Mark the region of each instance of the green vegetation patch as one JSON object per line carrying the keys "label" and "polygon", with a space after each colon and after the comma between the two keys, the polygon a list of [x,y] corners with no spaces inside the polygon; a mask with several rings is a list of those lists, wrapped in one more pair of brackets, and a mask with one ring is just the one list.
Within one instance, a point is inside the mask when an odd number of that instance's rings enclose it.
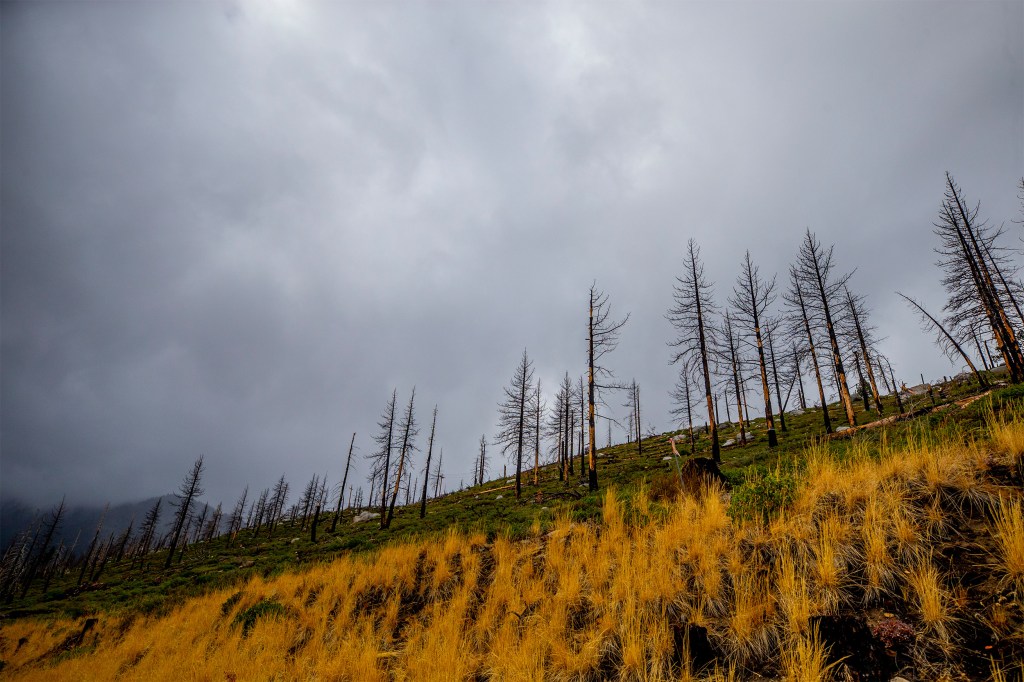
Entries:
{"label": "green vegetation patch", "polygon": [[232,626],[236,626],[241,625],[243,638],[247,637],[249,633],[259,619],[268,617],[275,618],[285,615],[285,607],[275,600],[264,598],[252,606],[239,612],[232,621]]}
{"label": "green vegetation patch", "polygon": [[745,482],[733,490],[728,513],[733,520],[758,520],[766,522],[790,505],[794,500],[797,487],[797,481],[792,471],[784,470],[780,467],[768,468],[761,466],[755,466],[748,470]]}

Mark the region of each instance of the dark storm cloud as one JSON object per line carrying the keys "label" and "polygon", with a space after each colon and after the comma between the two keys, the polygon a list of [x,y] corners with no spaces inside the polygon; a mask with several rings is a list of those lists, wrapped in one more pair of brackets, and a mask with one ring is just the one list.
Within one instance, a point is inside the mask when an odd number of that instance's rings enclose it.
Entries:
{"label": "dark storm cloud", "polygon": [[231,498],[246,484],[262,488],[283,471],[296,480],[324,470],[335,480],[352,430],[365,453],[378,414],[394,386],[403,397],[416,384],[422,422],[436,401],[449,484],[467,477],[478,435],[494,431],[496,404],[523,347],[528,348],[547,387],[582,370],[586,288],[594,278],[629,322],[611,364],[621,378],[638,377],[651,423],[668,428],[667,309],[682,247],[691,235],[700,242],[721,299],[731,287],[745,247],[766,271],[783,273],[806,226],[838,246],[839,262],[875,310],[885,350],[906,378],[952,371],[891,292],[899,287],[940,308],[930,229],[948,168],[994,223],[1017,217],[1016,184],[1024,167],[1024,11],[1019,3],[639,4],[268,4],[4,4],[2,12],[2,474],[0,493],[44,504],[66,492],[77,501],[137,499],[170,490],[199,453],[207,454],[209,498]]}

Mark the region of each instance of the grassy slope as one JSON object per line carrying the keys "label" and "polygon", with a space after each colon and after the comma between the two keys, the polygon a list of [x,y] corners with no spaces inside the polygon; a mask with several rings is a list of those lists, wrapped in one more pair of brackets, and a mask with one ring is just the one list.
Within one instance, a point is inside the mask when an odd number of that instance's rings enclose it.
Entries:
{"label": "grassy slope", "polygon": [[[363,548],[395,538],[408,539],[412,536],[420,536],[421,541],[412,543],[397,543],[385,550],[385,554],[392,553],[406,557],[405,561],[411,561],[412,580],[422,583],[424,567],[421,560],[415,559],[425,552],[434,551],[438,547],[455,543],[463,549],[452,549],[447,561],[456,554],[462,557],[474,556],[474,552],[478,553],[484,565],[480,570],[485,572],[489,563],[496,560],[494,555],[498,548],[505,546],[500,538],[495,542],[495,531],[507,528],[511,536],[525,539],[524,543],[507,545],[515,555],[528,549],[524,549],[537,542],[536,538],[552,528],[571,535],[570,528],[591,528],[580,539],[571,541],[580,545],[580,552],[585,551],[583,545],[589,542],[593,552],[601,553],[599,549],[611,538],[617,537],[607,529],[616,523],[614,512],[610,521],[606,518],[603,526],[580,525],[574,526],[568,525],[572,520],[595,519],[607,516],[609,501],[603,494],[585,494],[578,500],[552,500],[552,495],[566,492],[566,486],[555,479],[544,481],[540,490],[547,498],[539,502],[531,498],[536,491],[528,486],[531,499],[516,503],[507,490],[496,492],[495,488],[500,484],[485,485],[480,489],[472,489],[431,503],[431,512],[425,521],[420,522],[413,510],[404,510],[397,518],[394,529],[390,534],[384,533],[371,524],[343,524],[335,536],[324,532],[322,524],[320,542],[314,545],[305,533],[299,534],[297,530],[287,529],[274,539],[261,538],[256,542],[246,539],[229,549],[224,541],[217,541],[207,546],[198,546],[187,552],[184,565],[175,567],[166,575],[154,570],[141,574],[133,573],[124,567],[110,568],[104,579],[104,583],[79,594],[69,594],[68,585],[58,585],[46,595],[30,594],[29,599],[13,606],[22,611],[39,611],[73,616],[96,611],[113,611],[119,613],[101,619],[101,628],[106,642],[113,623],[130,623],[123,628],[130,630],[131,612],[150,611],[159,622],[160,611],[169,611],[172,605],[184,603],[184,597],[190,594],[207,591],[219,586],[232,585],[247,585],[243,592],[247,597],[255,585],[264,586],[276,584],[274,576],[284,568],[298,564],[314,562],[326,564],[315,568],[307,576],[345,569],[350,571],[367,573],[363,562],[375,558],[377,553],[370,553],[368,558],[346,559],[337,563],[327,561],[350,553],[350,548]],[[600,468],[602,485],[614,485],[624,492],[629,505],[636,506],[636,499],[645,500],[650,498],[647,494],[637,495],[636,481],[645,478],[653,480],[657,489],[667,487],[662,479],[672,480],[668,462],[661,461],[667,450],[667,444],[661,438],[644,441],[645,451],[643,458],[636,458],[634,446],[619,446],[602,453]],[[723,456],[726,471],[730,479],[738,484],[742,478],[741,469],[751,463],[798,462],[804,459],[800,454],[809,437],[814,434],[821,416],[813,413],[790,419],[790,431],[783,435],[782,448],[769,454],[762,440],[746,447],[727,450]],[[625,545],[631,546],[635,555],[623,560],[625,565],[652,561],[647,550],[662,543],[653,543],[651,533],[667,533],[666,528],[674,528],[673,532],[680,534],[693,533],[693,515],[690,516],[689,530],[685,529],[685,519],[675,518],[680,508],[677,504],[661,505],[656,502],[651,505],[640,501],[639,506],[648,508],[644,523],[638,524],[644,537],[627,534],[618,538],[620,545],[628,535]],[[935,412],[917,421],[918,430],[941,437],[942,442],[958,445],[982,427],[984,406],[990,403],[986,400],[978,402],[963,410],[956,408]],[[852,459],[863,461],[877,459],[880,451],[890,451],[894,442],[905,439],[909,429],[905,426],[894,426],[884,429],[874,429],[857,433],[854,438],[836,442],[831,446],[828,461],[840,466]],[[737,664],[750,666],[751,653],[747,648],[759,646],[757,642],[729,650],[730,628],[739,634],[738,626],[717,624],[714,619],[729,611],[728,596],[723,596],[724,601],[719,604],[708,602],[713,608],[702,616],[708,619],[708,630],[718,639],[719,653],[728,655]],[[591,652],[591,658],[598,666],[605,665],[625,666],[634,672],[635,665],[626,662],[623,638],[629,635],[614,629],[609,621],[600,638],[600,646],[595,645],[602,653]],[[24,628],[32,629],[27,620],[5,626],[0,643],[1,657],[14,665],[16,660],[22,661],[30,650],[23,647],[21,653],[15,653],[11,646],[21,635],[15,639],[14,634]],[[818,611],[824,613],[838,612],[838,606],[848,601],[843,592],[847,588],[841,585],[838,589],[838,596],[831,597],[818,595]],[[36,638],[36,647],[44,644],[48,638],[67,636],[75,626],[71,621],[58,620],[47,631],[49,635]],[[449,527],[476,529],[476,537],[448,536],[445,543],[430,541],[439,531]],[[783,640],[790,641],[776,632],[781,628],[774,626],[768,629],[774,634],[761,636],[767,643],[761,644],[781,656]],[[217,602],[218,610],[230,592],[220,589],[201,600],[185,602],[185,610],[199,608],[196,604]],[[1021,392],[1017,389],[1006,389],[993,396],[997,404],[1020,402]],[[918,505],[907,512],[907,517],[917,523],[927,519],[929,513],[938,514],[932,508]],[[555,591],[571,606],[573,602],[572,581],[559,579],[559,587]],[[672,592],[674,602],[678,600],[678,584],[672,583],[667,587],[658,588],[670,591],[656,596],[662,603],[662,617],[668,617],[664,604]],[[469,592],[467,597],[478,601],[482,596],[477,582],[463,578],[461,585]],[[737,540],[737,533],[745,533],[748,526],[740,524],[731,524],[725,518],[723,528],[728,528],[729,541]],[[744,570],[737,569],[735,574],[727,573],[725,579],[725,595],[730,589],[737,593],[737,575],[744,575]],[[807,557],[816,556],[820,549],[812,538],[802,538],[802,542],[809,543],[806,557],[794,557],[793,561],[808,561]],[[571,668],[566,657],[581,656],[580,652],[570,646],[571,651],[567,650],[559,654],[564,665],[559,669],[564,673]],[[585,601],[591,605],[589,609],[592,613],[601,603],[592,584]],[[800,565],[800,575],[819,575],[822,571],[811,564]],[[407,607],[399,597],[393,614],[387,611],[381,618],[399,618],[399,612]],[[771,588],[755,584],[761,578],[749,577],[754,592],[768,594]],[[685,614],[685,609],[675,613],[678,622],[695,622],[694,613]],[[645,649],[646,653],[636,654],[645,662],[662,660]],[[373,610],[382,607],[382,603],[368,603],[360,605],[361,609],[372,614]],[[719,559],[724,561],[729,552],[726,540],[721,540]],[[300,574],[276,579],[294,582],[299,581],[306,583],[308,579]],[[844,539],[853,531],[845,525],[833,531]],[[381,634],[375,631],[379,647],[394,646],[394,640],[389,645],[386,638],[380,639]],[[881,584],[870,589],[882,590],[874,596],[890,593],[891,587]],[[980,482],[986,474],[982,466],[971,474]],[[477,672],[497,664],[493,660],[487,664],[477,660]],[[816,499],[821,499],[829,494],[840,494],[835,491],[819,490]],[[919,562],[913,565],[907,564],[906,570],[911,571],[919,569],[924,565]],[[777,598],[770,601],[779,603],[773,608],[773,614],[778,615],[782,603]],[[610,642],[617,647],[618,654],[612,655],[607,648]],[[350,599],[359,591],[352,588],[344,591]],[[379,580],[395,580],[394,575],[378,575]],[[435,577],[442,570],[436,561],[432,572]],[[913,620],[910,607],[905,607],[904,614],[909,620]],[[843,490],[843,480],[835,479],[834,487]],[[391,583],[391,595],[405,593],[404,589],[396,590]],[[387,585],[380,587],[380,595],[389,594]],[[853,560],[846,556],[840,563],[848,566]],[[433,601],[420,589],[423,602]],[[574,487],[568,489],[574,492],[585,493],[585,489]],[[755,425],[755,430],[763,441],[763,430]],[[341,582],[370,579],[350,577]],[[62,656],[82,649],[71,647]],[[705,585],[701,583],[690,586],[707,590]],[[651,612],[645,610],[643,618],[653,617]],[[247,605],[240,603],[235,611],[241,611]],[[808,485],[804,484],[801,495],[806,495]],[[285,607],[296,608],[290,605],[294,600],[290,598]],[[49,642],[53,646],[46,651],[50,651],[60,642]],[[702,509],[702,516],[710,515],[707,509]],[[614,613],[605,611],[605,617],[610,618]],[[548,553],[544,553],[545,561],[552,559]],[[180,616],[181,611],[174,611],[172,617]],[[718,516],[724,519],[724,506]],[[644,582],[640,576],[635,588]],[[502,500],[495,499],[498,494],[505,495]],[[964,523],[971,522],[972,517],[965,517]],[[662,619],[660,628],[670,621]],[[920,554],[913,554],[915,561],[920,559]],[[545,655],[549,660],[553,654],[549,651]],[[822,468],[814,478],[821,478]],[[885,577],[875,576],[885,584]],[[269,578],[271,582],[265,584],[262,578]],[[864,582],[866,573],[857,579]],[[561,522],[554,522],[556,516],[562,518]],[[924,534],[925,538],[932,539],[932,534]],[[252,566],[239,568],[252,561]],[[862,548],[861,553],[867,556],[867,550]],[[595,559],[595,555],[588,560],[591,564]],[[476,642],[473,646],[479,649],[481,645]],[[904,603],[909,604],[912,600],[903,599]],[[396,560],[389,560],[388,565],[394,564]],[[581,567],[589,562],[581,560]],[[774,585],[781,584],[777,577]],[[604,556],[611,550],[606,547]],[[644,573],[649,575],[652,566]],[[228,607],[226,616],[233,610]],[[863,508],[859,513],[868,514]],[[737,641],[744,639],[737,634]],[[363,617],[356,613],[353,618]],[[665,647],[665,641],[658,646]],[[918,531],[922,530],[917,526],[913,526]],[[226,630],[221,635],[228,636]],[[486,647],[481,651],[491,651]],[[586,663],[578,661],[574,665]],[[294,613],[301,615],[299,609]],[[32,652],[39,653],[34,647]],[[1019,507],[1016,512],[1019,519]],[[608,628],[615,630],[615,635]]]}
{"label": "grassy slope", "polygon": [[[128,562],[106,567],[97,584],[78,587],[76,570],[53,582],[45,594],[37,585],[25,598],[0,607],[0,617],[53,614],[76,616],[114,610],[151,612],[216,587],[239,583],[257,574],[266,577],[294,567],[331,560],[352,552],[371,550],[391,541],[435,535],[451,527],[482,532],[491,537],[498,532],[509,532],[514,538],[527,532],[537,517],[547,524],[559,513],[568,513],[575,519],[599,518],[601,506],[601,493],[590,493],[580,481],[578,456],[571,483],[559,482],[555,468],[543,467],[539,489],[528,483],[518,503],[502,479],[429,501],[426,519],[418,519],[418,506],[397,509],[391,530],[380,530],[378,521],[351,524],[352,512],[347,512],[334,533],[329,533],[329,514],[323,514],[316,543],[311,542],[308,530],[284,526],[271,537],[243,532],[234,544],[221,539],[188,547],[183,560],[163,570],[164,552],[153,554],[145,570],[132,569]],[[747,445],[723,449],[723,472],[732,484],[741,483],[750,464],[769,464],[796,457],[812,439],[824,434],[820,410],[787,417],[787,432],[779,432],[780,446],[769,452],[762,419],[753,420],[755,440]],[[671,453],[665,435],[643,440],[643,456],[637,456],[635,444],[615,446],[599,451],[599,480],[602,488],[611,485],[626,490],[645,479],[659,491],[674,480],[674,466],[663,459]],[[972,393],[971,386],[948,387],[946,401]],[[973,420],[972,429],[980,426],[980,410],[955,415],[961,422]],[[878,440],[881,432],[870,431],[857,434],[857,440]],[[722,442],[739,433],[735,426],[722,427]],[[830,406],[833,425],[842,424],[839,405]],[[869,422],[875,414],[864,414],[858,402],[857,423]],[[894,399],[884,400],[886,414],[895,413]],[[710,448],[706,435],[698,440],[698,451]],[[939,424],[946,416],[939,414],[922,419]],[[931,405],[927,398],[917,398],[916,407]]]}

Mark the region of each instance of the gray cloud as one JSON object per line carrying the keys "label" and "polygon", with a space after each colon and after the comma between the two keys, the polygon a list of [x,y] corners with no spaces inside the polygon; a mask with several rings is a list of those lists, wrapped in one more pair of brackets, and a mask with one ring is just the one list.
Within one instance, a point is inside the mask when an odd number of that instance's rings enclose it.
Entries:
{"label": "gray cloud", "polygon": [[404,395],[416,384],[422,416],[439,403],[439,436],[452,484],[467,476],[478,435],[494,431],[497,402],[525,345],[547,385],[582,371],[586,289],[595,278],[630,322],[611,361],[619,376],[640,381],[651,421],[665,429],[674,370],[667,367],[671,287],[686,238],[697,238],[723,300],[747,247],[765,271],[783,273],[806,226],[839,248],[840,261],[874,309],[886,351],[906,378],[952,371],[892,292],[899,287],[940,308],[930,226],[942,195],[942,173],[949,169],[995,223],[1018,217],[1017,183],[1024,167],[1024,10],[1019,3],[523,4],[266,4],[5,4],[2,9],[2,414],[1,494],[43,504],[65,493],[78,502],[135,499],[170,490],[199,453],[207,454],[210,498],[231,498],[246,484],[262,488],[283,471],[296,480],[324,470],[337,479],[350,432],[366,452],[377,415],[394,386]]}

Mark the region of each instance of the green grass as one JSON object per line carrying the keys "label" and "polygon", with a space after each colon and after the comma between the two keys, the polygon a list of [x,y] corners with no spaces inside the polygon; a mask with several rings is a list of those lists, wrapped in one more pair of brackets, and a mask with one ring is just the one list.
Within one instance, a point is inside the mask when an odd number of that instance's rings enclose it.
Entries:
{"label": "green grass", "polygon": [[[158,612],[214,588],[242,584],[253,575],[272,576],[287,570],[357,552],[370,551],[387,543],[434,536],[451,527],[484,533],[490,539],[501,533],[513,538],[529,536],[536,520],[546,528],[558,514],[578,520],[600,519],[603,489],[616,485],[627,504],[638,485],[677,481],[672,462],[662,460],[671,453],[667,438],[671,433],[643,440],[643,454],[638,456],[636,444],[619,444],[599,451],[597,461],[600,490],[591,494],[581,479],[578,457],[570,481],[560,482],[553,466],[542,467],[540,486],[532,486],[532,470],[524,478],[522,499],[517,501],[504,478],[429,501],[425,519],[419,519],[419,504],[396,508],[391,530],[381,530],[377,519],[353,525],[351,511],[344,512],[334,533],[330,532],[331,513],[321,514],[316,544],[310,541],[309,530],[282,524],[270,538],[264,530],[255,538],[251,530],[242,531],[232,544],[225,537],[187,548],[183,560],[164,570],[165,551],[151,555],[144,568],[132,568],[128,561],[108,565],[98,584],[76,589],[77,570],[55,579],[45,594],[37,582],[26,597],[0,606],[0,618],[27,615],[83,615],[99,612]],[[786,492],[745,483],[765,480],[765,472],[800,465],[804,447],[824,435],[820,409],[786,416],[787,431],[778,430],[779,446],[769,450],[763,418],[752,420],[753,442],[722,449],[722,472],[741,497],[746,489],[750,498],[741,515],[757,515],[755,507]],[[984,431],[986,410],[1001,411],[1007,404],[1024,400],[1024,385],[997,389],[992,395],[963,408],[940,409],[910,421],[862,431],[833,441],[832,452],[840,459],[854,445],[876,453],[883,437],[890,446],[897,446],[916,429],[925,429],[947,438],[972,438]],[[977,386],[946,384],[936,399],[941,405],[979,392]],[[858,401],[856,413],[858,425],[877,419],[875,413],[866,414]],[[720,436],[723,442],[739,433],[735,425],[721,425]],[[837,404],[830,407],[834,428],[846,422]],[[697,455],[708,456],[709,439],[700,434]],[[895,413],[895,400],[883,399],[886,417]],[[932,406],[926,395],[904,409]]]}

